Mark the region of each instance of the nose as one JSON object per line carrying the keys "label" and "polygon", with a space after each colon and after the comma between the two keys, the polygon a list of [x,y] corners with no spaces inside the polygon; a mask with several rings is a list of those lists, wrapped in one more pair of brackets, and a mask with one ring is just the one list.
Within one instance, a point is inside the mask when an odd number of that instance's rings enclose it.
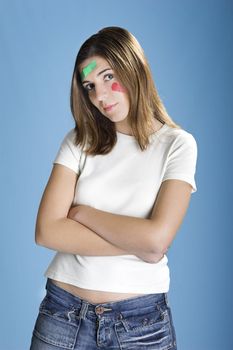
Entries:
{"label": "nose", "polygon": [[106,86],[105,88],[102,84],[101,86],[96,86],[96,98],[99,102],[103,102],[106,99],[107,95],[107,91]]}

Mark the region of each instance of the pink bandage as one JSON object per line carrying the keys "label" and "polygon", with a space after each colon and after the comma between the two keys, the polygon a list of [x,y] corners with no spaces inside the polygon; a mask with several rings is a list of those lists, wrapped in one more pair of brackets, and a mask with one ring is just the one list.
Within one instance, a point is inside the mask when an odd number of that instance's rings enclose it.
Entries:
{"label": "pink bandage", "polygon": [[115,82],[114,82],[111,87],[113,91],[123,92],[127,92],[126,91],[119,83]]}

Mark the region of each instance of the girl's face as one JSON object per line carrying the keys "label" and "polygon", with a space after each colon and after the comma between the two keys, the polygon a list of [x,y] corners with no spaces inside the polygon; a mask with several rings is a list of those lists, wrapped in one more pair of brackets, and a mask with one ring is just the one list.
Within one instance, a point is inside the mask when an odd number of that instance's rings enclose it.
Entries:
{"label": "girl's face", "polygon": [[129,132],[129,127],[127,118],[129,110],[129,98],[125,88],[122,85],[117,78],[113,70],[105,59],[99,56],[94,56],[85,60],[84,60],[80,66],[79,72],[81,76],[82,85],[87,91],[91,102],[103,115],[116,124],[116,130],[125,133]]}

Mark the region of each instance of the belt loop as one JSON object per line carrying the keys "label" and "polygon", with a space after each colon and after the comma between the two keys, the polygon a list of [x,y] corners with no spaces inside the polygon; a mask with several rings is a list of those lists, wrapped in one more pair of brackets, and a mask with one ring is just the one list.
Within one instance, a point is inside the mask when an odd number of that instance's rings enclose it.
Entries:
{"label": "belt loop", "polygon": [[165,302],[167,306],[168,307],[169,307],[168,294],[165,292],[164,294]]}
{"label": "belt loop", "polygon": [[82,304],[79,316],[80,320],[81,318],[85,319],[86,318],[86,314],[88,309],[88,304],[86,302],[82,301]]}
{"label": "belt loop", "polygon": [[48,289],[49,279],[47,278],[45,289],[47,290]]}

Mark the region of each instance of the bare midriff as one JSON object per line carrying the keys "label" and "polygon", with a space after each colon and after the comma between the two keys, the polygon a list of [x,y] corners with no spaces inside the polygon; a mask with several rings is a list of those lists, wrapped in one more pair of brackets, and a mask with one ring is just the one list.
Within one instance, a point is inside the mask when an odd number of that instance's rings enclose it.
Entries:
{"label": "bare midriff", "polygon": [[76,286],[66,283],[52,279],[51,280],[52,282],[59,287],[80,298],[93,304],[105,303],[110,302],[119,301],[135,297],[144,295],[145,294],[125,293],[121,293],[109,292],[92,290],[80,288]]}

